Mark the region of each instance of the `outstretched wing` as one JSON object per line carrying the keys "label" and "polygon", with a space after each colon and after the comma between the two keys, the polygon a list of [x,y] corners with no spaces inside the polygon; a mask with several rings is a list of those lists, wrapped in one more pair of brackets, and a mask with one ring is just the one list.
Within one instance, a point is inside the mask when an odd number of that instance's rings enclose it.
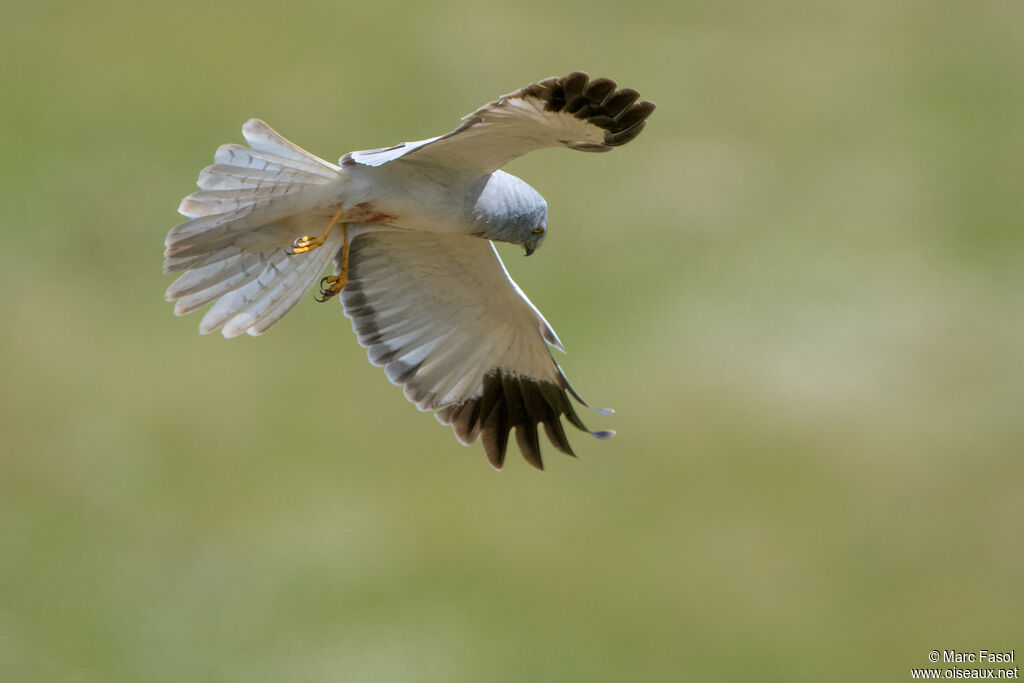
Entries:
{"label": "outstretched wing", "polygon": [[[491,242],[470,236],[421,233],[395,229],[358,233],[350,247],[348,282],[341,295],[346,314],[373,364],[384,367],[390,381],[403,386],[406,397],[424,411],[435,410],[438,421],[452,426],[459,441],[468,445],[480,436],[490,463],[497,469],[503,465],[510,429],[515,428],[518,445],[526,461],[542,470],[537,426],[541,423],[554,446],[566,454],[573,454],[561,422],[563,416],[578,429],[588,431],[570,403],[569,395],[586,405],[570,386],[547,346],[562,347],[548,323],[510,278]],[[598,438],[609,438],[614,432],[590,432]]]}
{"label": "outstretched wing", "polygon": [[408,142],[386,149],[353,152],[342,159],[342,164],[353,162],[374,167],[398,159],[436,164],[488,174],[513,159],[538,149],[561,146],[583,151],[604,152],[630,141],[641,132],[656,105],[646,101],[636,103],[640,93],[631,89],[618,89],[615,82],[607,78],[590,79],[586,73],[574,72],[562,78],[550,78],[505,95],[464,117],[462,125],[446,135],[416,142]]}

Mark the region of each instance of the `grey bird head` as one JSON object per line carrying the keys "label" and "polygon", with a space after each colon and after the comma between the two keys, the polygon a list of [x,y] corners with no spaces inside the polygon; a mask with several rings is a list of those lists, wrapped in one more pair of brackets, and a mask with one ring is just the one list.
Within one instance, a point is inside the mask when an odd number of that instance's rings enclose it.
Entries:
{"label": "grey bird head", "polygon": [[523,244],[526,256],[530,256],[535,250],[539,248],[545,237],[547,230],[545,217],[544,221],[536,226],[527,237]]}
{"label": "grey bird head", "polygon": [[481,236],[491,240],[506,242],[523,246],[527,255],[532,254],[542,243],[547,231],[547,203],[540,194],[525,182],[514,176],[499,170],[484,178],[473,209],[473,219],[479,227]]}

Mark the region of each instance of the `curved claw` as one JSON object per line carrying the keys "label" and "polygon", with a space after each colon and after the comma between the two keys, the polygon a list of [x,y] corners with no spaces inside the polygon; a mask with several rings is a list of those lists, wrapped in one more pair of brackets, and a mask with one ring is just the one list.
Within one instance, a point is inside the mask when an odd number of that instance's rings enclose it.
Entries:
{"label": "curved claw", "polygon": [[292,246],[287,249],[288,253],[292,255],[304,253],[315,250],[322,245],[324,241],[323,236],[313,236],[305,235],[298,238],[294,241]]}
{"label": "curved claw", "polygon": [[343,276],[325,276],[320,282],[320,292],[321,296],[316,298],[317,301],[323,303],[339,294],[345,286],[347,278]]}
{"label": "curved claw", "polygon": [[286,251],[289,255],[293,255],[310,252],[322,246],[327,239],[334,227],[338,224],[343,212],[343,206],[339,205],[336,211],[326,229],[320,234],[315,236],[305,235],[298,237]]}

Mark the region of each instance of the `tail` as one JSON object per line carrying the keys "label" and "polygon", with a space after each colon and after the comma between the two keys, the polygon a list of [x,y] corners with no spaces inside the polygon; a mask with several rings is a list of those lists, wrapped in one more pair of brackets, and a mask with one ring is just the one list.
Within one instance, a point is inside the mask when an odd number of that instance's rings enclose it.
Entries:
{"label": "tail", "polygon": [[200,173],[197,184],[201,190],[183,198],[178,211],[191,220],[170,229],[165,242],[164,273],[187,271],[166,290],[167,301],[176,301],[175,313],[182,316],[216,300],[199,324],[200,333],[207,334],[221,327],[225,338],[244,333],[260,335],[285,315],[315,284],[343,243],[340,231],[333,231],[322,247],[305,254],[290,256],[285,250],[298,236],[322,233],[331,214],[328,204],[343,176],[340,167],[314,156],[280,136],[264,122],[253,118],[241,128],[249,147],[231,144],[218,148],[213,164]]}

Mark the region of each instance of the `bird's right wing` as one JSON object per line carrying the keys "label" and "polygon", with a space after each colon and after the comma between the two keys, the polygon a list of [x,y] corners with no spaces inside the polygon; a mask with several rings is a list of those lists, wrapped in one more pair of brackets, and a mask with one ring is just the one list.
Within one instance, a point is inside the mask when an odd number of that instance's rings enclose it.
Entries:
{"label": "bird's right wing", "polygon": [[[531,465],[542,469],[537,427],[541,422],[555,448],[572,455],[560,418],[588,432],[569,401],[570,395],[582,403],[550,353],[549,345],[561,349],[561,344],[543,317],[509,276],[491,242],[465,235],[429,234],[395,229],[359,232],[351,242],[348,282],[342,292],[342,302],[360,343],[367,348],[370,362],[384,367],[390,381],[403,386],[406,397],[424,411],[435,410],[438,421],[452,426],[459,441],[467,445],[480,436],[490,463],[498,469],[503,465],[509,433],[514,426],[520,451]],[[609,438],[613,432],[590,432],[598,438]]]}
{"label": "bird's right wing", "polygon": [[651,101],[636,102],[640,94],[629,88],[619,89],[615,82],[606,78],[590,79],[586,73],[575,72],[561,78],[550,78],[505,95],[464,117],[462,125],[445,135],[420,141],[402,143],[390,148],[353,152],[343,157],[342,162],[376,166],[397,160],[428,163],[484,174],[494,171],[513,159],[538,149],[561,146],[583,151],[604,152],[630,141],[643,130],[647,118],[656,107]]}

